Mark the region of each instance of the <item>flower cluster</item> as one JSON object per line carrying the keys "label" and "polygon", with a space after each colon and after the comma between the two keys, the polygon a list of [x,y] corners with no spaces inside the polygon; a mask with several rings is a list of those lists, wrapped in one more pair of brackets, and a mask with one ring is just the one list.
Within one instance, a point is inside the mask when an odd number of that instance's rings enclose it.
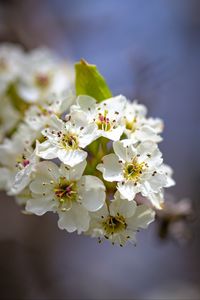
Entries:
{"label": "flower cluster", "polygon": [[147,118],[147,108],[136,101],[132,102],[121,95],[108,97],[100,101],[86,93],[77,95],[74,83],[72,68],[46,49],[33,50],[29,53],[25,53],[20,49],[9,45],[5,45],[0,48],[0,100],[2,104],[0,115],[1,126],[0,135],[1,140],[0,149],[0,188],[5,190],[8,195],[14,195],[18,203],[23,206],[25,211],[39,216],[49,212],[58,213],[58,228],[72,232],[76,231],[96,238],[100,241],[105,238],[115,244],[122,246],[128,241],[135,243],[136,232],[141,228],[145,228],[155,219],[155,210],[162,208],[164,196],[164,189],[174,185],[171,168],[163,163],[162,154],[159,149],[158,144],[162,139],[160,135],[163,129],[163,122],[159,119]]}

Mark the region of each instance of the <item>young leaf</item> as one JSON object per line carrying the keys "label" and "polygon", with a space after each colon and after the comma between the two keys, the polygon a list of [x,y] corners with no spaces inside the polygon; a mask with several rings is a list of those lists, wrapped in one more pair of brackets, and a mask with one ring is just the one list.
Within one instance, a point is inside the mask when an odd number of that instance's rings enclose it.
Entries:
{"label": "young leaf", "polygon": [[77,96],[80,95],[88,95],[94,98],[99,102],[100,102],[108,98],[112,97],[112,94],[105,80],[101,74],[99,72],[96,66],[94,65],[89,64],[84,60],[83,59],[79,61],[81,62],[76,63],[75,66],[75,70],[76,76],[75,80],[76,92]]}

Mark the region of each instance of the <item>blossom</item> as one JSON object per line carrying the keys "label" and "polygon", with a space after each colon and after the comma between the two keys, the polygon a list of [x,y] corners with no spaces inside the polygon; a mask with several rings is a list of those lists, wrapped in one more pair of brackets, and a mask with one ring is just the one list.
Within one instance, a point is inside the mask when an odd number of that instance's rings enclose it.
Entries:
{"label": "blossom", "polygon": [[19,193],[28,185],[32,178],[32,176],[35,170],[35,166],[39,159],[35,154],[31,146],[23,144],[21,140],[17,138],[11,139],[5,139],[4,143],[0,145],[0,164],[1,168],[0,177],[0,187],[6,190],[9,195],[14,195]]}
{"label": "blossom", "polygon": [[97,167],[103,174],[104,179],[111,182],[116,181],[118,182],[117,187],[121,195],[121,197],[129,200],[133,200],[136,194],[140,192],[143,196],[148,197],[152,204],[158,208],[160,208],[160,203],[157,196],[161,192],[163,187],[169,186],[168,174],[163,170],[162,161],[162,155],[158,148],[157,144],[150,142],[144,142],[136,146],[132,144],[131,140],[121,140],[113,143],[113,148],[115,152],[107,155],[102,158],[103,163],[98,165]]}
{"label": "blossom", "polygon": [[96,130],[98,136],[102,136],[111,140],[115,141],[119,140],[122,134],[124,129],[124,125],[122,123],[122,119],[124,107],[125,107],[126,99],[124,96],[121,95],[114,97],[101,102],[102,103],[96,103],[96,100],[88,96],[79,96],[77,99],[77,104],[71,107],[71,115],[73,119],[78,120],[84,125],[87,124],[95,124]]}
{"label": "blossom", "polygon": [[56,95],[56,94],[50,96],[41,103],[38,103],[33,105],[26,111],[24,120],[25,122],[32,130],[42,132],[40,131],[49,124],[49,120],[52,115],[55,115],[60,116],[65,112],[66,112],[69,107],[73,101],[74,97],[73,93],[71,90],[67,91],[66,91],[60,95]]}
{"label": "blossom", "polygon": [[88,230],[90,217],[88,212],[99,210],[103,206],[105,199],[105,188],[101,180],[94,176],[86,175],[82,176],[86,165],[86,161],[84,161],[72,168],[61,164],[60,168],[52,162],[43,161],[37,165],[37,171],[36,176],[30,185],[30,189],[32,193],[32,198],[27,201],[26,208],[27,211],[38,215],[42,215],[48,211],[57,212],[59,216],[58,225],[60,229],[65,229],[69,232],[78,231],[78,233]]}
{"label": "blossom", "polygon": [[97,138],[95,131],[94,124],[90,124],[85,126],[81,126],[75,123],[73,123],[69,120],[65,122],[53,115],[50,121],[50,126],[41,132],[46,137],[46,141],[42,143],[37,143],[36,148],[36,154],[44,159],[51,159],[58,158],[65,164],[70,166],[74,166],[84,160],[87,156],[87,152],[81,149],[84,148]]}
{"label": "blossom", "polygon": [[41,131],[32,130],[32,128],[26,123],[22,122],[17,126],[17,130],[13,133],[12,138],[12,140],[19,141],[20,141],[22,145],[27,146],[34,146],[36,142],[36,139],[41,139],[42,136]]}
{"label": "blossom", "polygon": [[139,205],[138,207],[135,201],[129,201],[125,199],[121,199],[119,193],[117,192],[114,199],[109,206],[109,210],[105,203],[102,208],[96,212],[90,214],[91,218],[90,227],[87,233],[93,237],[98,237],[101,242],[102,237],[107,239],[114,244],[118,244],[123,247],[127,241],[136,244],[136,232],[141,228],[146,228],[154,220],[155,212],[146,205]]}
{"label": "blossom", "polygon": [[0,102],[1,106],[0,117],[0,189],[5,190],[7,194],[15,196],[16,203],[21,205],[24,213],[41,216],[47,212],[52,212],[58,214],[58,227],[69,232],[75,231],[96,237],[101,241],[104,237],[114,244],[124,245],[129,241],[136,244],[136,232],[141,228],[146,228],[154,219],[155,211],[164,207],[165,189],[176,184],[172,178],[173,172],[171,168],[163,163],[162,154],[157,145],[162,139],[160,135],[163,129],[163,123],[160,119],[148,118],[147,113],[147,108],[136,101],[132,103],[122,95],[113,96],[104,79],[95,67],[88,64],[83,60],[76,64],[76,80],[73,79],[73,72],[70,64],[66,63],[49,50],[44,48],[36,49],[28,53],[15,46],[7,45],[0,46]]}
{"label": "blossom", "polygon": [[18,159],[16,166],[18,170],[16,174],[11,188],[9,194],[12,195],[16,195],[23,191],[34,177],[34,173],[36,169],[37,163],[39,162],[39,158],[36,156],[35,151],[30,151],[30,149],[26,148],[25,147],[26,152],[22,154],[23,155],[19,158]]}
{"label": "blossom", "polygon": [[125,127],[124,131],[127,137],[131,139],[133,143],[146,141],[160,142],[162,139],[159,135],[162,131],[163,127],[163,123],[160,119],[146,118],[147,110],[147,108],[143,105],[139,104],[135,101],[132,103],[128,101],[127,100],[126,106],[124,112],[124,117],[123,119]]}
{"label": "blossom", "polygon": [[8,86],[16,80],[21,73],[23,64],[24,56],[24,54],[22,50],[19,46],[10,44],[9,43],[5,43],[0,46],[0,94],[4,94],[8,87]]}
{"label": "blossom", "polygon": [[38,102],[42,99],[48,98],[50,95],[54,94],[61,93],[70,87],[72,80],[72,75],[71,66],[67,66],[61,61],[50,51],[44,48],[40,48],[42,49],[37,49],[28,54],[27,55],[25,63],[24,72],[21,74],[20,79],[17,85],[17,90],[21,98],[25,101],[29,103],[33,103]]}

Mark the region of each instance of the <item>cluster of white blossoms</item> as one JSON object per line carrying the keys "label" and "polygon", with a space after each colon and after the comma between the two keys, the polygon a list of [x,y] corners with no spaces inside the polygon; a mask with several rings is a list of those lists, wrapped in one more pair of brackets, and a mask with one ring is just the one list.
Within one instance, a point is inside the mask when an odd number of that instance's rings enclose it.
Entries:
{"label": "cluster of white blossoms", "polygon": [[164,198],[164,189],[174,185],[171,168],[163,163],[162,154],[159,149],[158,144],[162,139],[160,135],[163,129],[163,122],[159,119],[147,118],[147,108],[136,101],[132,102],[120,95],[99,101],[94,97],[76,93],[72,68],[46,49],[38,49],[27,53],[16,47],[9,45],[3,45],[0,49],[0,99],[1,103],[0,120],[1,125],[0,134],[0,188],[6,191],[8,195],[14,195],[18,204],[23,206],[25,212],[41,216],[47,212],[58,213],[58,227],[71,233],[75,231],[98,238],[100,242],[104,238],[122,246],[128,241],[135,243],[136,232],[142,228],[146,228],[155,218],[156,209],[162,209]]}

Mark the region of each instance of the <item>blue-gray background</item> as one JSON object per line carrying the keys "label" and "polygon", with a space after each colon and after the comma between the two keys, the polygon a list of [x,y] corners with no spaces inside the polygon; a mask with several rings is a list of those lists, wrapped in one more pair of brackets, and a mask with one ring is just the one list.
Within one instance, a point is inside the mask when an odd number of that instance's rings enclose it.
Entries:
{"label": "blue-gray background", "polygon": [[76,61],[83,57],[90,62],[98,65],[101,72],[106,78],[114,94],[122,93],[132,99],[136,98],[148,106],[150,115],[162,117],[165,122],[164,142],[160,145],[166,162],[173,166],[177,186],[170,191],[178,198],[190,197],[195,205],[196,219],[192,227],[193,237],[187,246],[181,247],[169,240],[161,243],[157,236],[157,230],[155,225],[138,236],[138,244],[136,248],[131,245],[121,249],[105,243],[99,245],[95,240],[57,230],[56,217],[49,213],[43,217],[27,216],[21,214],[13,199],[1,194],[0,209],[0,299],[159,299],[200,299],[200,262],[199,258],[200,244],[199,232],[200,226],[199,217],[200,167],[200,156],[199,152],[200,136],[200,2],[191,0],[100,0],[75,0],[71,1],[63,0],[25,0],[17,1],[5,0],[0,2],[0,41],[20,42],[28,49],[42,45],[47,45],[62,55]]}

